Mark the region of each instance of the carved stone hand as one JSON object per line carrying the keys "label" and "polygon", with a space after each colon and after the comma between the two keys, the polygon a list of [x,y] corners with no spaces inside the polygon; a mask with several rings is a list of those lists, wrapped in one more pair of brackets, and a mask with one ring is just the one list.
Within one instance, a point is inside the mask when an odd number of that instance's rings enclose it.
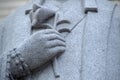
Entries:
{"label": "carved stone hand", "polygon": [[30,38],[25,41],[24,42],[21,46],[17,48],[17,52],[18,50],[22,55],[22,56],[24,59],[26,64],[29,66],[30,70],[32,70],[40,67],[40,66],[48,61],[53,59],[53,58],[61,53],[63,53],[65,51],[65,47],[66,47],[64,38],[62,37],[61,36],[58,32],[52,29],[47,29],[43,30],[42,30],[38,32],[37,32],[30,37]]}

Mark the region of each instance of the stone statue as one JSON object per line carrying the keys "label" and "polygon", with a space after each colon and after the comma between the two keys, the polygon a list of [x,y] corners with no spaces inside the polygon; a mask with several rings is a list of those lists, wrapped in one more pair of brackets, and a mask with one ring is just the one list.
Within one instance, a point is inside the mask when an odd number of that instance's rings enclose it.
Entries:
{"label": "stone statue", "polygon": [[31,1],[25,5],[19,8],[5,19],[1,22],[0,27],[0,80],[120,80],[120,22],[120,0],[35,0]]}

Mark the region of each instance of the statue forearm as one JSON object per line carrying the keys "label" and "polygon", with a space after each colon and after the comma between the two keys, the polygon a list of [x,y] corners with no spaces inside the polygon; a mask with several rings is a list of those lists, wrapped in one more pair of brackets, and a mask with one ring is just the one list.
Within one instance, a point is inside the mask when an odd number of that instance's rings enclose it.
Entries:
{"label": "statue forearm", "polygon": [[18,49],[14,50],[10,53],[11,55],[10,54],[11,61],[10,59],[11,65],[11,69],[10,69],[13,76],[15,76],[17,78],[29,75],[34,69],[39,68],[40,68],[40,66],[48,61],[53,58],[56,54],[52,54],[44,56],[43,57],[41,53],[41,57],[37,56],[34,55],[34,51],[32,54],[31,49],[33,51],[35,50],[31,48],[30,50],[30,47],[31,46],[26,47],[29,48],[29,49],[22,49],[25,47],[16,48]]}
{"label": "statue forearm", "polygon": [[59,55],[59,54],[64,52],[65,50],[65,41],[60,35],[60,34],[51,29],[47,29],[49,30],[44,30],[37,33],[33,34],[30,38],[23,42],[24,43],[11,52],[10,58],[11,64],[11,70],[12,74],[18,77],[24,76],[30,73],[30,71],[31,71],[37,68],[40,68],[40,66],[47,62],[51,60],[57,55]]}
{"label": "statue forearm", "polygon": [[[52,58],[57,54],[52,54],[54,55],[50,54],[50,56],[48,55],[42,57],[41,56],[41,60],[39,57],[35,56],[34,57],[31,51],[31,53],[27,53],[26,50],[28,49],[23,50],[25,49],[19,50],[21,49],[17,49],[12,51],[11,51],[10,55],[11,53],[10,58],[11,60],[10,61],[11,65],[10,63],[10,70],[13,76],[13,77],[18,78],[29,75],[34,69],[39,68],[40,68],[41,65],[45,63],[51,59],[52,61]],[[42,54],[40,55],[42,56]],[[38,58],[40,59],[37,59]]]}

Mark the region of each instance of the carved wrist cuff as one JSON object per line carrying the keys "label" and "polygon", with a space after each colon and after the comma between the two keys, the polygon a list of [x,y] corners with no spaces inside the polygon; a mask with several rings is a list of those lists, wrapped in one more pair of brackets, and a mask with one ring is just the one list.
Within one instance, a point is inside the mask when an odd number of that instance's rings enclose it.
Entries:
{"label": "carved wrist cuff", "polygon": [[30,73],[30,71],[27,64],[25,63],[23,58],[22,58],[21,54],[16,51],[16,48],[11,51],[10,52],[10,53],[7,58],[8,59],[7,64],[8,68],[7,69],[8,73],[7,71],[7,75],[9,78],[13,78],[13,79],[23,76],[29,75]]}

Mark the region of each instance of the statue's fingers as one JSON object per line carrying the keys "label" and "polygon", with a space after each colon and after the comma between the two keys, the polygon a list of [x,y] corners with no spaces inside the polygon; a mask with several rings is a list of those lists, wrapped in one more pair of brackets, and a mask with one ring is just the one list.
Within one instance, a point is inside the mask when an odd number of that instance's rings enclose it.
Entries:
{"label": "statue's fingers", "polygon": [[45,35],[49,41],[57,39],[62,41],[65,42],[65,39],[61,36],[57,34],[53,34],[55,33],[51,34]]}
{"label": "statue's fingers", "polygon": [[58,32],[54,30],[52,31],[47,32],[44,34],[57,34],[61,36],[62,35]]}
{"label": "statue's fingers", "polygon": [[53,41],[48,41],[46,44],[46,48],[53,48],[59,46],[61,46],[66,47],[66,46],[65,42],[64,42],[60,40],[51,40]]}
{"label": "statue's fingers", "polygon": [[53,29],[46,29],[44,33],[47,34],[55,33],[56,34],[61,35],[59,32]]}
{"label": "statue's fingers", "polygon": [[61,46],[56,46],[58,47],[51,48],[48,50],[50,54],[54,54],[61,53],[65,52],[65,47]]}
{"label": "statue's fingers", "polygon": [[52,29],[43,29],[39,31],[37,32],[40,33],[47,34],[52,33],[60,33]]}
{"label": "statue's fingers", "polygon": [[50,33],[55,32],[51,29],[43,29],[39,31],[38,30],[35,34],[34,32],[34,36],[36,34],[42,35],[46,35],[46,33],[48,33],[52,32]]}
{"label": "statue's fingers", "polygon": [[48,33],[54,34],[57,35],[55,31],[56,30],[48,29],[42,29],[44,30],[37,31],[37,32],[32,35],[35,36],[33,35],[38,35],[38,37],[44,36],[42,37],[47,38],[49,39],[49,34]]}

